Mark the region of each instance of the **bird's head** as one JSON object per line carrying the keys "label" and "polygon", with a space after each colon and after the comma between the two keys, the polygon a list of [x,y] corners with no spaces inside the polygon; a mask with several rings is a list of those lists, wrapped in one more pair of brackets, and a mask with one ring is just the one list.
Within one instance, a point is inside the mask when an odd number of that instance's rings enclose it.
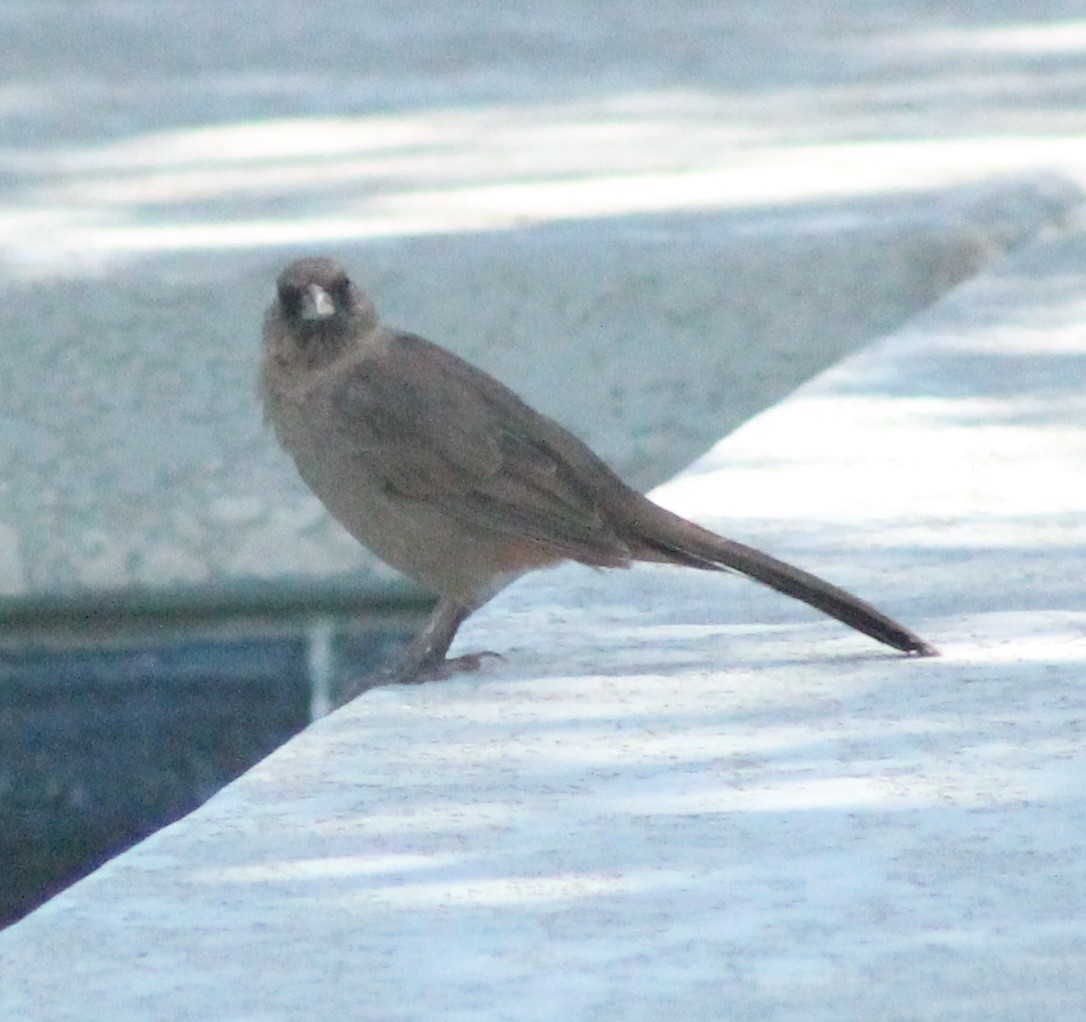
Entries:
{"label": "bird's head", "polygon": [[378,327],[378,317],[372,301],[352,283],[343,267],[333,260],[321,257],[311,257],[294,261],[283,270],[277,281],[277,298],[269,311],[270,321],[281,327],[302,356],[312,365],[334,358],[349,345],[372,333]]}

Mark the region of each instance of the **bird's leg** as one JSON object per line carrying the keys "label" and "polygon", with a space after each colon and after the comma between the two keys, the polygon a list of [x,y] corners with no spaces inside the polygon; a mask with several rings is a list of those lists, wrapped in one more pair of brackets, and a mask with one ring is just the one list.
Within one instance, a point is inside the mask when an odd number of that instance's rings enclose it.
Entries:
{"label": "bird's leg", "polygon": [[485,656],[498,656],[487,651],[448,659],[446,654],[460,626],[475,608],[458,603],[442,595],[425,626],[409,646],[401,662],[394,670],[389,680],[398,683],[418,683],[446,678],[461,671],[477,670]]}
{"label": "bird's leg", "polygon": [[445,656],[460,626],[469,614],[471,610],[442,595],[426,624],[408,647],[395,672],[397,681],[418,682],[447,676],[448,671],[434,672],[438,668],[443,667],[447,662]]}
{"label": "bird's leg", "polygon": [[338,706],[371,687],[388,684],[415,684],[447,678],[456,673],[477,670],[485,657],[500,657],[497,653],[486,651],[447,659],[446,654],[460,626],[476,607],[462,604],[444,596],[439,600],[425,626],[410,644],[400,662],[390,669],[384,669],[344,691]]}
{"label": "bird's leg", "polygon": [[446,597],[441,597],[424,627],[410,644],[400,662],[391,668],[384,668],[368,676],[357,678],[342,687],[335,702],[336,709],[371,688],[391,684],[414,684],[446,678],[458,672],[477,670],[486,656],[500,658],[500,654],[487,651],[447,659],[446,654],[461,624],[476,608],[458,603]]}

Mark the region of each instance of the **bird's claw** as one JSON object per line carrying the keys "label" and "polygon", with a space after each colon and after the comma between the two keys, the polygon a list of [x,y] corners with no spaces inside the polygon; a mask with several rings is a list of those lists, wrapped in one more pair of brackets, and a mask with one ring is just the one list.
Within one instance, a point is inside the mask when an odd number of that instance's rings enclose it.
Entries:
{"label": "bird's claw", "polygon": [[505,659],[501,654],[493,651],[481,651],[451,658],[429,661],[415,666],[407,665],[389,679],[393,683],[416,684],[437,680],[444,680],[458,673],[478,671],[486,658]]}

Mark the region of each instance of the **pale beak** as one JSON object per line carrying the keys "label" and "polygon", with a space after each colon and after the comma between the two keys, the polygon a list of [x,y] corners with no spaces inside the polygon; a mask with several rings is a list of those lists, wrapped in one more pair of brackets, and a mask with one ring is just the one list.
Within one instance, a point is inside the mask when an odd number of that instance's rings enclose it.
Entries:
{"label": "pale beak", "polygon": [[311,322],[327,319],[334,315],[336,311],[335,304],[325,290],[318,285],[312,283],[306,290],[301,305],[300,316],[304,321]]}

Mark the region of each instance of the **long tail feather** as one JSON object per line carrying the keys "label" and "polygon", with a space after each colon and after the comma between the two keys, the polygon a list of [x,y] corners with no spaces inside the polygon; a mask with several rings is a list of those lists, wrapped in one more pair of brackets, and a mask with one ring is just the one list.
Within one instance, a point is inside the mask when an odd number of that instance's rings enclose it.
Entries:
{"label": "long tail feather", "polygon": [[938,656],[938,651],[919,636],[862,600],[814,575],[746,545],[726,539],[670,513],[646,500],[644,528],[638,530],[646,549],[635,551],[635,556],[663,560],[708,570],[728,570],[737,572],[807,604],[878,641],[901,651],[921,656]]}

